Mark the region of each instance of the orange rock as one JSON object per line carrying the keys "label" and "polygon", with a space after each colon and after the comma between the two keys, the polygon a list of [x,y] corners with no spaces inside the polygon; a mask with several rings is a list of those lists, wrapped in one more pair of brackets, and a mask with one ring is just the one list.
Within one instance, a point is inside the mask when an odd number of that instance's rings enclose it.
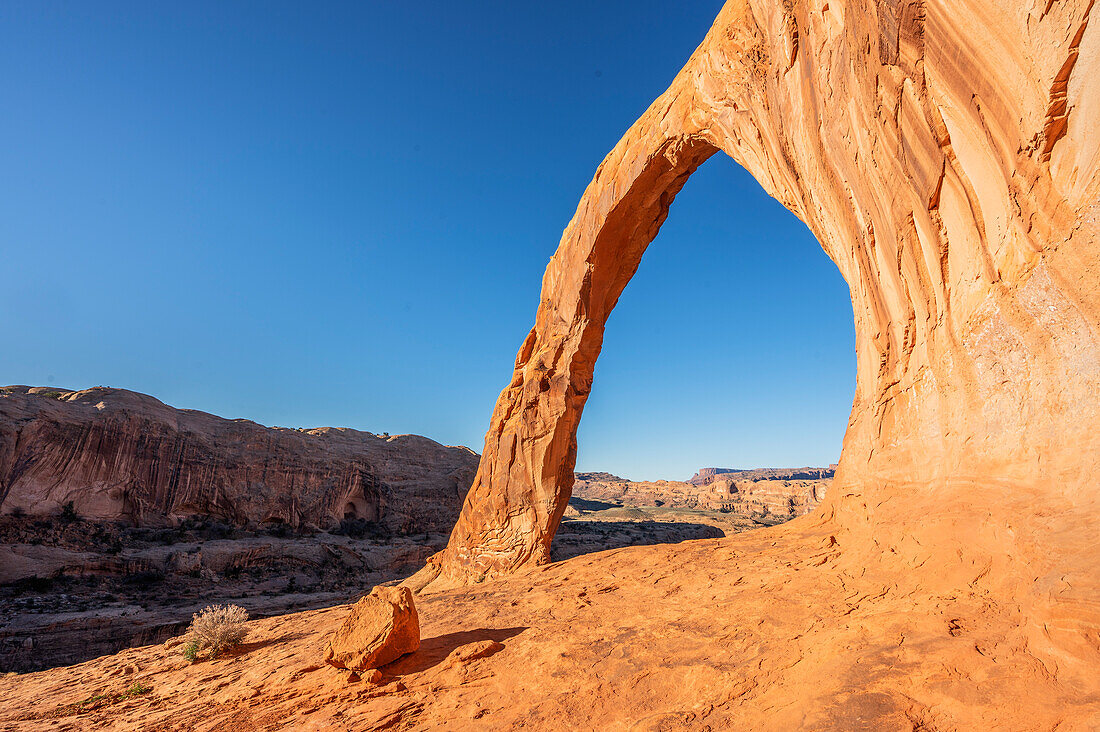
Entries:
{"label": "orange rock", "polygon": [[[730,0],[667,91],[637,120],[597,169],[545,273],[534,326],[519,350],[512,379],[497,399],[476,478],[429,590],[458,586],[549,562],[549,545],[567,506],[576,454],[576,434],[609,316],[685,182],[698,166],[720,151],[732,157],[810,228],[850,286],[857,347],[857,387],[839,467],[821,510],[834,527],[852,530],[851,551],[873,551],[885,532],[916,536],[928,530],[917,499],[932,495],[940,511],[962,510],[984,495],[982,510],[1001,515],[1009,496],[1021,498],[1037,516],[1096,510],[1095,476],[1100,470],[1100,118],[1100,33],[1092,0],[1032,4],[1000,0],[859,0]],[[907,506],[885,530],[877,513],[885,506]],[[926,541],[948,553],[956,550],[933,535]]]}
{"label": "orange rock", "polygon": [[419,621],[411,591],[404,587],[384,587],[378,586],[352,606],[350,615],[332,636],[325,650],[324,662],[336,667],[364,671],[378,668],[418,649],[420,644]]}
{"label": "orange rock", "polygon": [[498,652],[504,648],[503,644],[495,640],[487,639],[461,646],[450,653],[445,661],[444,666],[459,666],[467,664],[474,660],[488,657]]}
{"label": "orange rock", "polygon": [[241,526],[286,525],[329,528],[346,518],[367,520],[384,532],[396,535],[450,530],[473,476],[478,457],[466,447],[448,447],[417,435],[383,436],[346,428],[289,429],[263,426],[244,419],[226,419],[198,411],[173,408],[150,396],[122,389],[99,387],[78,391],[7,385],[0,390],[0,513],[57,514],[67,502],[84,518],[161,526],[199,515]]}

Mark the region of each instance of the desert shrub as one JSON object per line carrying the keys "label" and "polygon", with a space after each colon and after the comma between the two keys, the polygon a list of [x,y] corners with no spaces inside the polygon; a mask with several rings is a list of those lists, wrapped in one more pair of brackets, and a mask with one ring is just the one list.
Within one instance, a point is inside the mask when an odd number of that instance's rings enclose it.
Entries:
{"label": "desert shrub", "polygon": [[35,395],[48,398],[59,400],[63,399],[66,394],[66,392],[58,390],[42,390],[35,392]]}
{"label": "desert shrub", "polygon": [[63,521],[68,522],[76,521],[79,517],[79,516],[75,509],[73,501],[67,501],[62,507],[60,516]]}
{"label": "desert shrub", "polygon": [[193,615],[188,631],[190,641],[184,652],[186,656],[193,643],[195,645],[194,656],[204,650],[209,651],[210,658],[215,658],[224,651],[240,644],[247,635],[248,630],[245,624],[249,616],[245,609],[234,605],[212,605]]}
{"label": "desert shrub", "polygon": [[365,519],[359,518],[344,517],[336,527],[331,530],[331,534],[346,536],[350,538],[361,539],[365,537],[369,533],[370,525]]}
{"label": "desert shrub", "polygon": [[151,691],[151,687],[144,686],[141,682],[136,681],[123,692],[123,698],[128,698],[144,694]]}
{"label": "desert shrub", "polygon": [[184,647],[183,654],[186,660],[191,663],[195,662],[199,653],[199,645],[197,640],[190,640]]}
{"label": "desert shrub", "polygon": [[147,589],[161,582],[166,578],[164,572],[156,569],[146,569],[125,576],[122,582],[129,586],[137,587]]}

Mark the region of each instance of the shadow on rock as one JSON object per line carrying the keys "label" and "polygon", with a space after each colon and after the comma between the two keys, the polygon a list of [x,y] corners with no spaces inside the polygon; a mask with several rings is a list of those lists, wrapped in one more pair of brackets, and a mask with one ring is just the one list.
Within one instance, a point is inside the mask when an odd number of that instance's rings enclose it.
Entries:
{"label": "shadow on rock", "polygon": [[720,538],[726,536],[726,532],[713,525],[685,522],[665,522],[638,520],[575,520],[562,521],[551,547],[551,560],[559,561],[594,552],[628,547],[682,542],[686,540]]}
{"label": "shadow on rock", "polygon": [[[450,633],[422,640],[419,650],[386,666],[382,670],[387,677],[394,677],[423,672],[428,670],[444,661],[455,650],[461,647],[485,641],[501,643],[520,634],[529,627],[520,627],[493,629],[482,629]],[[502,647],[478,656],[486,657],[500,651]]]}

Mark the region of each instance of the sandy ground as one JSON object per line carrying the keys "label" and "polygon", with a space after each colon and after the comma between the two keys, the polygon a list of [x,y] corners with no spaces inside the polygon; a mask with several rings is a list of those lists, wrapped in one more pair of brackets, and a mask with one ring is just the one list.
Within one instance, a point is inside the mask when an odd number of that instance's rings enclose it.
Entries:
{"label": "sandy ground", "polygon": [[[1100,729],[1100,605],[1095,528],[1088,513],[1023,517],[1006,502],[1003,517],[988,514],[991,496],[975,490],[973,502],[934,512],[935,491],[905,503],[906,520],[880,505],[866,534],[817,513],[780,526],[723,538],[607,551],[554,563],[517,576],[417,598],[424,640],[421,650],[384,668],[379,682],[357,681],[320,662],[325,639],[348,612],[345,606],[255,621],[246,646],[230,657],[188,665],[175,647],[148,646],[61,669],[0,679],[0,730],[265,730],[476,729],[1053,730]],[[69,706],[98,694],[122,692],[137,680],[151,691],[87,711]]]}

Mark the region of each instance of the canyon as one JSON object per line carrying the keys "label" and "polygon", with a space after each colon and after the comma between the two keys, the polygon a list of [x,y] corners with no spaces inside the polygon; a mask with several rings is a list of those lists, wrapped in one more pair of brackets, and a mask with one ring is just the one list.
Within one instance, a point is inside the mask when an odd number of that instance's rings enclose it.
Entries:
{"label": "canyon", "polygon": [[[146,394],[102,387],[75,391],[44,387],[0,387],[0,671],[33,671],[78,662],[136,646],[162,642],[183,631],[192,614],[211,603],[234,602],[258,618],[352,602],[371,587],[411,575],[445,545],[477,466],[477,455],[462,447],[447,447],[415,435],[383,436],[346,429],[285,429],[173,408]],[[587,501],[592,485],[579,479],[575,508],[552,545],[555,560],[627,546],[719,537],[794,517],[784,509],[803,497],[770,491],[774,514],[758,501],[731,508],[682,501],[660,485],[692,487],[685,483],[635,483],[645,488],[620,501],[606,491]]]}
{"label": "canyon", "polygon": [[448,447],[416,435],[380,435],[343,428],[294,429],[265,427],[245,419],[226,419],[202,412],[169,407],[153,397],[128,390],[99,387],[78,391],[41,387],[12,386],[0,388],[0,514],[52,515],[69,503],[74,514],[93,520],[120,521],[139,526],[168,526],[193,517],[215,518],[229,525],[252,528],[284,524],[291,528],[328,529],[346,520],[366,520],[387,536],[449,531],[471,481],[479,456],[466,447]]}

